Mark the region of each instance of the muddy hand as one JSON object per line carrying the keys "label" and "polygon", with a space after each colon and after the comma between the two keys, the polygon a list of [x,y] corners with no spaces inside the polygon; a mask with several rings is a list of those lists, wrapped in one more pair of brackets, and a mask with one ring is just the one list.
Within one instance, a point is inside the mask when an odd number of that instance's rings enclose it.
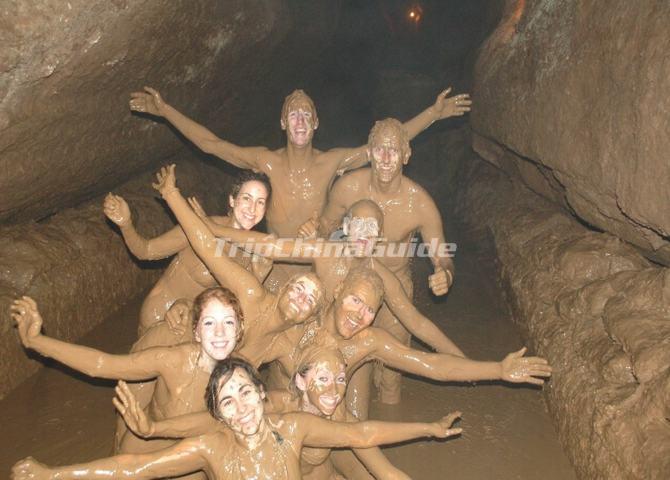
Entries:
{"label": "muddy hand", "polygon": [[319,215],[318,211],[314,211],[311,217],[304,223],[298,228],[298,236],[304,238],[314,238],[317,236],[317,232],[319,224]]}
{"label": "muddy hand", "polygon": [[163,116],[166,105],[159,92],[149,87],[144,87],[144,92],[135,92],[131,93],[131,98],[129,102],[130,110],[145,113],[158,116]]}
{"label": "muddy hand", "polygon": [[116,396],[112,401],[118,412],[120,413],[129,429],[137,435],[144,438],[151,437],[154,431],[153,423],[147,416],[130,390],[127,384],[123,381],[119,381],[115,388]]}
{"label": "muddy hand", "polygon": [[127,202],[120,196],[109,193],[105,198],[103,205],[103,209],[106,216],[113,222],[120,227],[128,225],[131,220],[131,213]]}
{"label": "muddy hand", "polygon": [[437,117],[438,120],[454,116],[461,116],[470,111],[472,102],[470,98],[469,94],[461,94],[447,98],[447,96],[451,91],[451,87],[442,92],[438,95],[435,103],[432,108]]}
{"label": "muddy hand", "polygon": [[435,268],[434,274],[430,275],[428,279],[429,285],[434,295],[439,296],[444,295],[447,293],[453,282],[453,274],[449,271],[439,266]]}
{"label": "muddy hand", "polygon": [[176,187],[175,164],[171,164],[166,167],[162,167],[160,171],[156,175],[157,183],[153,183],[152,187],[157,190],[163,195],[165,195],[177,189]]}
{"label": "muddy hand", "polygon": [[32,340],[40,335],[43,322],[42,318],[38,310],[36,302],[31,298],[27,296],[23,296],[13,302],[10,308],[11,317],[16,321],[20,338],[25,347],[30,348]]}
{"label": "muddy hand", "polygon": [[190,323],[190,315],[192,303],[186,299],[179,299],[173,303],[173,304],[166,313],[165,320],[170,330],[177,335],[183,336]]}
{"label": "muddy hand", "polygon": [[31,457],[28,457],[16,463],[12,468],[11,479],[14,480],[50,480],[53,478],[51,470],[46,465],[42,464]]}
{"label": "muddy hand", "polygon": [[451,428],[454,422],[461,417],[461,411],[457,411],[449,414],[444,417],[434,424],[436,428],[433,436],[437,438],[445,438],[457,435],[462,433],[462,428]]}
{"label": "muddy hand", "polygon": [[518,351],[508,354],[501,363],[501,369],[502,371],[501,378],[506,381],[516,383],[529,383],[537,385],[543,385],[544,379],[534,377],[551,377],[552,368],[545,359],[538,357],[523,357],[527,349],[525,347]]}

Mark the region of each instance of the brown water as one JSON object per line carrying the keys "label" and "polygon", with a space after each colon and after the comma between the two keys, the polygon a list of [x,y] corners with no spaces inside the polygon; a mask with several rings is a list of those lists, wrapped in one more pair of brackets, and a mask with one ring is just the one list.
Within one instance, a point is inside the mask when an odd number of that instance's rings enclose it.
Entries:
{"label": "brown water", "polygon": [[[445,441],[414,442],[385,449],[393,462],[415,479],[440,480],[451,478],[464,480],[515,479],[571,480],[576,477],[558,442],[539,389],[532,387],[505,386],[493,383],[473,385],[444,385],[413,379],[405,379],[402,404],[390,407],[374,403],[372,410],[372,418],[412,421],[431,421],[453,410],[463,411],[463,417],[459,424],[465,431],[459,438]],[[0,478],[9,478],[10,465],[29,454],[48,464],[65,464],[85,461],[111,453],[115,416],[111,401],[114,382],[92,380],[59,366],[50,364],[0,402]],[[416,301],[421,310],[440,325],[470,357],[478,359],[500,359],[507,353],[522,347],[522,342],[510,321],[496,284],[491,249],[481,245],[476,248],[461,238],[456,259],[457,280],[447,299],[432,299],[426,287],[427,265],[421,261],[416,267]],[[126,352],[134,339],[140,300],[130,304],[79,342],[112,352]]]}

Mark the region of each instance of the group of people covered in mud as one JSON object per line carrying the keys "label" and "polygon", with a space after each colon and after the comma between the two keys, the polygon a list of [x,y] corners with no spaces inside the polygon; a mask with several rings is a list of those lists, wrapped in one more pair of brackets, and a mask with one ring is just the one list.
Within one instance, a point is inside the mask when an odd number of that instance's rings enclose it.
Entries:
{"label": "group of people covered in mud", "polygon": [[[109,194],[104,201],[104,213],[118,228],[131,253],[142,261],[174,257],[142,305],[139,321],[139,338],[128,355],[114,355],[50,338],[41,333],[42,321],[36,301],[24,296],[10,306],[23,345],[89,376],[119,380],[114,403],[119,413],[114,456],[78,465],[48,467],[29,457],[15,464],[14,479],[202,478],[217,479],[408,479],[407,475],[392,465],[376,446],[424,437],[444,438],[461,433],[453,425],[460,411],[427,423],[396,423],[367,420],[372,386],[377,386],[382,403],[400,402],[401,371],[440,381],[500,380],[541,385],[552,370],[544,359],[524,356],[525,349],[508,354],[502,361],[471,361],[437,326],[413,305],[410,254],[404,254],[417,235],[436,248],[428,249],[434,272],[427,281],[434,295],[445,295],[455,279],[452,259],[440,246],[445,245],[441,216],[429,193],[402,173],[411,153],[409,141],[435,121],[469,112],[471,101],[467,93],[449,97],[450,89],[440,93],[432,106],[404,124],[394,119],[381,120],[372,127],[367,145],[320,152],[311,143],[319,122],[313,101],[300,89],[288,95],[281,111],[281,126],[287,133],[287,146],[275,151],[260,147],[242,147],[229,143],[173,108],[151,87],[131,95],[130,108],[136,112],[163,117],[200,149],[242,169],[231,189],[227,216],[208,216],[196,198],[187,198],[179,191],[175,164],[160,169],[154,185],[180,224],[156,238],[148,239],[136,231],[128,203],[120,196]],[[436,353],[410,348],[411,335],[433,348]],[[253,230],[265,216],[269,234]],[[256,369],[266,365],[261,378]]]}

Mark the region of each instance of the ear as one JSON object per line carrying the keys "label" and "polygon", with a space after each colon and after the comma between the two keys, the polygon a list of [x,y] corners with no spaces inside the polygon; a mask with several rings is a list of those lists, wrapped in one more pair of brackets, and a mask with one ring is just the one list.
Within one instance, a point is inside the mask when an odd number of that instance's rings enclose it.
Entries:
{"label": "ear", "polygon": [[282,130],[286,130],[286,123],[284,118],[281,118],[280,121],[280,125]]}
{"label": "ear", "polygon": [[408,147],[406,152],[405,152],[403,161],[403,165],[407,165],[409,161],[409,159],[411,155],[411,149],[412,148]]}
{"label": "ear", "polygon": [[229,195],[229,205],[231,209],[234,208],[235,204],[235,200],[233,196],[231,195]]}
{"label": "ear", "polygon": [[266,393],[265,389],[262,385],[259,387],[260,391],[260,396],[262,400],[265,400],[266,398]]}
{"label": "ear", "polygon": [[314,127],[313,125],[313,130],[317,130],[318,129],[319,123],[318,116],[315,120]]}
{"label": "ear", "polygon": [[196,342],[200,343],[201,341],[201,337],[199,331],[199,327],[198,329],[199,324],[198,324],[195,329],[194,334],[194,338]]}
{"label": "ear", "polygon": [[305,392],[307,389],[305,378],[299,373],[295,373],[295,384],[298,389],[302,392]]}

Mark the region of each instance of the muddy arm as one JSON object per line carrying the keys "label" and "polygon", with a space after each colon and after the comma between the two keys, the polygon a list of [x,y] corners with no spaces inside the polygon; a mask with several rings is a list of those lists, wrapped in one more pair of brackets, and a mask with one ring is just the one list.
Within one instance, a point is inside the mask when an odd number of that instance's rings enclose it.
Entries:
{"label": "muddy arm", "polygon": [[261,163],[260,158],[268,150],[262,147],[241,147],[221,139],[209,130],[186,116],[164,101],[159,92],[146,86],[143,92],[131,92],[130,106],[131,110],[163,117],[168,121],[188,139],[204,152],[215,156],[239,168],[258,169]]}
{"label": "muddy arm", "polygon": [[537,357],[522,357],[525,353],[525,348],[507,355],[502,362],[482,362],[459,357],[453,355],[428,353],[413,349],[402,344],[385,331],[374,327],[369,330],[368,338],[371,357],[381,360],[389,366],[410,373],[441,381],[466,381],[489,380],[502,380],[514,383],[529,383],[541,385],[545,382],[540,377],[549,377],[551,373],[551,368],[544,359]]}
{"label": "muddy arm", "polygon": [[425,437],[432,437],[443,438],[459,434],[462,430],[450,428],[452,424],[461,414],[453,413],[433,423],[415,423],[366,421],[354,423],[336,422],[308,414],[297,413],[289,415],[296,418],[296,424],[303,435],[303,444],[312,447],[339,447],[366,448]]}
{"label": "muddy arm", "polygon": [[86,463],[59,467],[49,467],[29,457],[15,464],[12,470],[14,480],[68,480],[91,479],[107,480],[113,478],[152,479],[179,476],[206,468],[208,464],[204,451],[204,447],[199,439],[187,439],[172,447],[148,454],[126,455],[120,455],[101,459]]}
{"label": "muddy arm", "polygon": [[440,353],[445,353],[461,357],[465,357],[462,351],[429,319],[422,314],[411,302],[396,275],[378,261],[373,261],[374,268],[383,280],[385,293],[384,298],[386,303],[394,314],[414,336]]}

